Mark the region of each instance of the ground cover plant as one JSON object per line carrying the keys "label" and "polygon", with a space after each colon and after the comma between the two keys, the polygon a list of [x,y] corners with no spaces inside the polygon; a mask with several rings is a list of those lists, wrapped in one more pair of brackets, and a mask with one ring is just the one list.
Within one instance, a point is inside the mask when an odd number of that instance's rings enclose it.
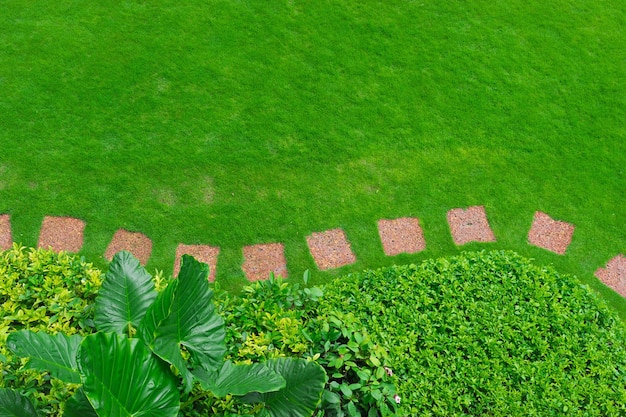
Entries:
{"label": "ground cover plant", "polygon": [[388,350],[390,367],[396,375],[403,408],[400,415],[448,416],[484,415],[519,415],[618,416],[626,414],[626,328],[611,310],[588,288],[572,277],[558,273],[552,268],[538,266],[513,252],[495,251],[463,254],[458,256],[429,260],[417,265],[395,266],[356,274],[334,282],[326,288],[317,311],[342,311],[353,314],[376,343]]}
{"label": "ground cover plant", "polygon": [[[344,227],[357,256],[357,263],[341,270],[313,274],[314,281],[325,281],[350,271],[455,253],[444,216],[450,208],[484,204],[500,247],[510,248],[574,273],[593,286],[595,269],[626,248],[624,189],[625,146],[623,125],[624,103],[623,63],[625,10],[623,3],[581,0],[487,2],[482,0],[459,2],[410,1],[366,2],[332,1],[271,3],[255,1],[126,2],[68,4],[15,0],[5,2],[0,20],[0,213],[10,213],[15,241],[35,246],[43,215],[68,215],[86,220],[84,254],[104,269],[102,256],[113,233],[120,227],[145,233],[155,242],[150,265],[170,275],[177,243],[213,244],[221,248],[217,274],[224,287],[236,288],[242,284],[241,247],[254,243],[283,242],[292,275],[315,268],[303,238],[312,232]],[[425,230],[426,250],[416,256],[384,257],[375,228],[377,219],[418,216]],[[526,235],[535,209],[577,225],[573,243],[563,258],[527,246]],[[604,291],[617,308],[624,309],[624,302]]]}
{"label": "ground cover plant", "polygon": [[[157,416],[178,416],[182,398],[188,398],[195,382],[216,397],[234,396],[244,403],[259,403],[255,415],[270,417],[294,416],[309,417],[319,402],[326,376],[322,367],[314,362],[298,358],[277,358],[258,363],[235,364],[224,360],[224,322],[216,312],[211,300],[213,293],[208,284],[208,267],[189,256],[184,256],[180,274],[158,293],[153,278],[129,252],[120,252],[115,256],[94,304],[94,333],[83,337],[76,334],[37,332],[27,329],[15,331],[8,335],[6,346],[14,355],[27,359],[26,368],[46,372],[65,383],[74,385],[74,395],[62,404],[63,416],[114,416],[147,414]],[[21,415],[27,410],[29,416],[38,416],[35,406],[26,395],[19,395],[24,388],[18,385],[14,390],[3,389],[0,393],[0,410],[23,408]]]}

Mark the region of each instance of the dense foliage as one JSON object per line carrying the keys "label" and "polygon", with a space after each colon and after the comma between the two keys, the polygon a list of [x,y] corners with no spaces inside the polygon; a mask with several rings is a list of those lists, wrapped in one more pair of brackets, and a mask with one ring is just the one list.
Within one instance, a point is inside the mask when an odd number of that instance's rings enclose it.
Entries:
{"label": "dense foliage", "polygon": [[85,335],[91,332],[93,327],[93,304],[98,290],[101,284],[101,272],[77,256],[63,252],[59,253],[50,250],[27,248],[15,244],[12,249],[0,253],[0,346],[0,387],[18,388],[22,393],[27,394],[39,402],[41,411],[47,414],[58,415],[59,411],[58,404],[71,394],[72,388],[47,374],[24,368],[24,362],[10,353],[6,348],[6,339],[11,332],[23,329],[39,330],[53,334],[60,332]]}
{"label": "dense foliage", "polygon": [[419,265],[396,266],[347,276],[327,287],[319,310],[351,312],[376,341],[389,351],[391,366],[398,377],[404,415],[441,416],[490,415],[524,415],[613,416],[626,415],[626,331],[615,315],[588,289],[569,276],[562,275],[550,268],[540,267],[512,252],[467,253],[456,257],[429,260]]}
{"label": "dense foliage", "polygon": [[[279,358],[252,364],[235,364],[225,359],[224,322],[216,312],[212,300],[213,293],[208,284],[208,266],[184,254],[179,276],[158,293],[152,278],[129,252],[119,252],[113,259],[95,303],[94,323],[98,332],[84,337],[59,333],[55,335],[27,330],[13,332],[8,336],[6,346],[16,355],[29,359],[28,366],[41,371],[46,371],[68,384],[80,384],[79,390],[63,405],[65,416],[119,416],[146,415],[166,417],[178,417],[182,397],[187,398],[195,383],[218,397],[237,396],[242,402],[260,404],[258,416],[267,417],[310,417],[320,400],[326,374],[318,364],[298,358]],[[15,398],[13,391],[2,391],[0,401],[9,402]]]}

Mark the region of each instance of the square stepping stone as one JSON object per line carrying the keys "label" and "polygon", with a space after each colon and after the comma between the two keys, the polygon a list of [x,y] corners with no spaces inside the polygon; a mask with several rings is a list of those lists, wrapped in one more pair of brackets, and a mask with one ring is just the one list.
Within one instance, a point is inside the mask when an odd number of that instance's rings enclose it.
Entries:
{"label": "square stepping stone", "polygon": [[45,249],[51,249],[57,252],[63,251],[70,252],[79,252],[83,244],[83,238],[85,226],[85,222],[79,219],[68,217],[61,217],[45,216],[42,225],[39,236],[38,247]]}
{"label": "square stepping stone", "polygon": [[622,296],[626,298],[626,257],[622,254],[621,254],[611,259],[607,264],[605,268],[600,268],[595,272],[595,276],[599,279],[606,285],[611,288]]}
{"label": "square stepping stone", "polygon": [[10,214],[2,214],[0,217],[0,250],[7,250],[11,248],[13,243],[11,228],[10,218]]}
{"label": "square stepping stone", "polygon": [[260,244],[243,247],[244,262],[242,268],[246,276],[249,281],[265,280],[269,278],[271,272],[273,272],[275,276],[284,278],[288,277],[286,262],[284,254],[284,245],[280,243],[273,243],[269,244]]}
{"label": "square stepping stone", "polygon": [[571,242],[575,227],[574,225],[565,222],[553,220],[550,216],[542,212],[537,211],[535,213],[532,225],[528,235],[528,240],[530,244],[550,251],[561,255],[565,254],[566,251]]}
{"label": "square stepping stone", "polygon": [[319,270],[324,270],[341,267],[356,262],[356,258],[352,251],[349,243],[343,230],[338,228],[322,232],[315,232],[306,238],[309,249]]}
{"label": "square stepping stone", "polygon": [[209,268],[209,281],[214,282],[216,274],[217,259],[221,248],[207,245],[192,245],[178,244],[176,251],[174,267],[174,276],[177,277],[179,273],[181,264],[181,259],[183,254],[191,255],[199,261],[208,264]]}
{"label": "square stepping stone", "polygon": [[466,209],[459,208],[453,209],[447,212],[447,219],[455,245],[462,245],[471,242],[494,242],[496,239],[489,225],[484,206],[473,206]]}
{"label": "square stepping stone", "polygon": [[137,232],[132,232],[122,229],[118,229],[114,235],[110,243],[105,252],[105,258],[110,261],[117,252],[125,250],[133,254],[139,261],[142,265],[146,265],[151,255],[152,247],[152,242],[148,237],[141,233]]}
{"label": "square stepping stone", "polygon": [[382,219],[378,221],[378,230],[385,254],[389,256],[393,256],[402,253],[416,253],[425,249],[425,242],[422,229],[419,224],[419,218],[413,218],[405,217],[392,220]]}

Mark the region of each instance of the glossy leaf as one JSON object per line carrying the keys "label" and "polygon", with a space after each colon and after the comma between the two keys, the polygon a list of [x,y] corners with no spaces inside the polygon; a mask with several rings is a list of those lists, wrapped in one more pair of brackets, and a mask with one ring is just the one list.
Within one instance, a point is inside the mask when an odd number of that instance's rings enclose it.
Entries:
{"label": "glossy leaf", "polygon": [[285,379],[279,374],[260,363],[236,365],[229,361],[226,361],[218,372],[208,372],[201,369],[194,373],[204,389],[208,390],[218,397],[223,397],[229,394],[239,396],[254,392],[264,393],[278,390],[285,387],[286,383]]}
{"label": "glossy leaf", "polygon": [[83,379],[84,392],[99,416],[124,416],[149,415],[155,417],[176,417],[179,409],[179,393],[177,387],[177,380],[171,372],[168,366],[157,357],[138,339],[130,339],[125,336],[114,333],[97,333],[86,337],[80,346],[77,360]]}
{"label": "glossy leaf", "polygon": [[199,262],[189,255],[183,255],[180,273],[177,279],[160,296],[147,312],[139,330],[139,335],[157,355],[175,366],[181,373],[188,389],[193,379],[187,368],[181,353],[181,346],[190,354],[195,366],[200,366],[209,371],[215,370],[221,367],[226,349],[224,342],[225,333],[223,320],[217,313],[211,300],[213,295],[208,283],[208,265]]}
{"label": "glossy leaf", "polygon": [[21,330],[10,334],[7,339],[7,347],[15,354],[21,357],[26,357],[31,358],[26,365],[26,369],[35,369],[41,371],[48,371],[53,376],[67,383],[80,383],[81,379],[78,370],[76,360],[76,355],[82,339],[79,335],[70,336],[60,333],[53,335],[48,334],[42,331],[38,332],[33,332],[29,330]]}
{"label": "glossy leaf", "polygon": [[65,408],[63,413],[63,417],[98,417],[98,415],[89,401],[85,394],[83,389],[79,388],[74,394],[65,404]]}
{"label": "glossy leaf", "polygon": [[109,267],[95,304],[94,322],[98,331],[113,332],[132,336],[129,329],[138,327],[148,308],[153,302],[157,295],[152,278],[140,264],[138,260],[129,252],[121,251],[115,255]]}
{"label": "glossy leaf", "polygon": [[310,417],[320,401],[326,380],[326,374],[323,368],[317,363],[295,358],[278,358],[266,361],[267,366],[281,375],[286,381],[286,387],[278,391],[244,396],[244,400],[250,402],[265,402],[267,414],[273,417]]}
{"label": "glossy leaf", "polygon": [[38,417],[38,414],[34,406],[30,400],[16,391],[11,389],[0,388],[0,417]]}

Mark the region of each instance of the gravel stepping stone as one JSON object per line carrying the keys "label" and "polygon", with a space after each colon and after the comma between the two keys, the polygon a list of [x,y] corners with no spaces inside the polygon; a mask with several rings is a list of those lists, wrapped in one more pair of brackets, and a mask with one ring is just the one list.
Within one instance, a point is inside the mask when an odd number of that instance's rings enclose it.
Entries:
{"label": "gravel stepping stone", "polygon": [[473,206],[466,209],[458,208],[453,209],[447,212],[447,219],[455,245],[462,245],[471,242],[495,242],[496,239],[489,225],[484,206]]}
{"label": "gravel stepping stone", "polygon": [[626,257],[622,254],[621,254],[611,259],[607,264],[605,268],[600,268],[595,272],[595,276],[599,279],[606,285],[624,297],[626,297]]}
{"label": "gravel stepping stone", "polygon": [[413,218],[405,217],[391,220],[384,219],[378,220],[378,230],[385,254],[389,256],[393,256],[403,253],[416,253],[425,249],[425,242],[422,229],[419,224],[419,218]]}
{"label": "gravel stepping stone", "polygon": [[284,245],[280,243],[272,243],[268,244],[260,244],[243,247],[244,262],[242,268],[246,276],[249,281],[267,280],[272,272],[278,277],[287,278],[288,275],[284,253]]}
{"label": "gravel stepping stone", "polygon": [[199,261],[208,264],[209,268],[209,281],[214,282],[216,274],[217,260],[221,248],[207,245],[192,245],[178,244],[176,251],[176,256],[174,266],[174,276],[178,276],[181,264],[181,258],[183,254],[191,255]]}
{"label": "gravel stepping stone", "polygon": [[7,250],[11,248],[13,243],[11,230],[10,215],[8,214],[2,214],[0,217],[0,250]]}
{"label": "gravel stepping stone", "polygon": [[86,223],[82,220],[76,218],[66,217],[61,217],[45,216],[43,220],[38,242],[38,248],[49,249],[58,252],[62,251],[71,252],[79,252],[82,247],[84,238],[84,231]]}
{"label": "gravel stepping stone", "polygon": [[317,265],[318,269],[323,270],[341,267],[356,262],[356,258],[352,251],[349,243],[343,230],[338,228],[322,232],[315,232],[306,238],[309,249]]}
{"label": "gravel stepping stone", "polygon": [[571,242],[575,227],[574,225],[565,222],[553,220],[550,216],[542,212],[537,211],[535,213],[532,225],[528,235],[528,240],[531,245],[537,246],[558,254],[563,255],[566,251]]}
{"label": "gravel stepping stone", "polygon": [[118,229],[114,235],[110,243],[105,252],[105,258],[110,261],[116,253],[122,250],[129,251],[139,260],[141,264],[145,266],[151,256],[152,248],[152,242],[148,237],[141,233],[137,232],[132,232],[122,229]]}

